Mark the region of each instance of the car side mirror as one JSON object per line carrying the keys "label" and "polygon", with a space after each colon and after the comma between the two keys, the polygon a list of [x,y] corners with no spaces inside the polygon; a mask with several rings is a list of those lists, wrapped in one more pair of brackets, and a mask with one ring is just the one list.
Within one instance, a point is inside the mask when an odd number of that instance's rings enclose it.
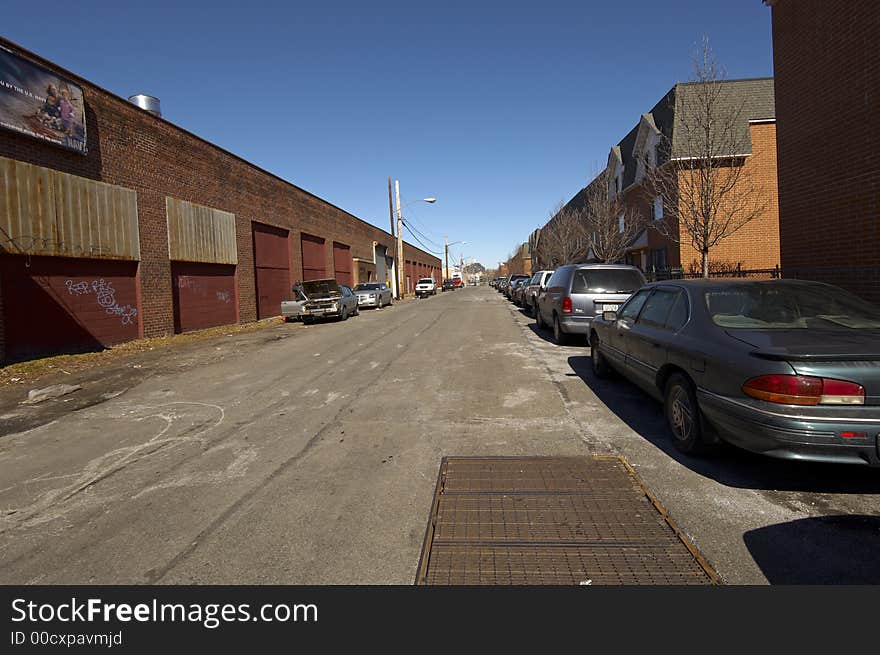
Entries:
{"label": "car side mirror", "polygon": [[617,319],[617,312],[613,311],[603,311],[602,316],[603,320],[610,322],[615,322]]}

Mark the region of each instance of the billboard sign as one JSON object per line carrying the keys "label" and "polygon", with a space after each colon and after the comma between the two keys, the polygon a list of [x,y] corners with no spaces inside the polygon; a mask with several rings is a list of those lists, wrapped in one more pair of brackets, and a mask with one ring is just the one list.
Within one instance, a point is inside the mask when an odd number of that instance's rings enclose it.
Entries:
{"label": "billboard sign", "polygon": [[82,87],[36,64],[21,58],[4,48],[0,47],[0,127],[27,135],[83,154],[87,153],[85,110]]}

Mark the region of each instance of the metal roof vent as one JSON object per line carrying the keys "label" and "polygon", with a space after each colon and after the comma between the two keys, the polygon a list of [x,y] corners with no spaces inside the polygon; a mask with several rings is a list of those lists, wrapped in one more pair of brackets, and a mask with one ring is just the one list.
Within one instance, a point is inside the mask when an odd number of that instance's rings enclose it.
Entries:
{"label": "metal roof vent", "polygon": [[160,106],[160,100],[153,96],[142,94],[137,94],[129,97],[128,101],[135,105],[158,117],[162,117]]}

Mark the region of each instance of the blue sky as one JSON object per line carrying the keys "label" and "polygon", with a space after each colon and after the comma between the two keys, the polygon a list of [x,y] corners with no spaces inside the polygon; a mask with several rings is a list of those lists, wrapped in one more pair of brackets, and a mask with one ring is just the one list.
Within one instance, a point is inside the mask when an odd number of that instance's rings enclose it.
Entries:
{"label": "blue sky", "polygon": [[547,219],[552,206],[573,196],[605,162],[609,150],[675,83],[691,78],[691,50],[705,34],[730,78],[772,76],[771,11],[758,0],[729,0],[481,2],[385,2],[181,3],[57,2],[15,2],[5,5],[2,35],[121,96],[142,92],[160,97],[165,118],[384,229],[388,230],[387,176],[400,180],[403,203],[436,195],[437,204],[416,203],[404,211],[430,249],[442,253],[443,239],[468,242],[450,247],[452,257],[474,258],[492,268]]}

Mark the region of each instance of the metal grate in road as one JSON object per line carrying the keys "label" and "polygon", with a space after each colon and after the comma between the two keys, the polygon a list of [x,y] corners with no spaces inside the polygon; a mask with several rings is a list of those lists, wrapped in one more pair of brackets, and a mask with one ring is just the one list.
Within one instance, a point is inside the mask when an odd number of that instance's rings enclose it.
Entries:
{"label": "metal grate in road", "polygon": [[684,538],[622,458],[597,456],[556,458],[530,457],[448,457],[443,459],[418,574],[417,584],[512,584],[516,585],[641,584],[710,584],[719,581],[713,570]]}

